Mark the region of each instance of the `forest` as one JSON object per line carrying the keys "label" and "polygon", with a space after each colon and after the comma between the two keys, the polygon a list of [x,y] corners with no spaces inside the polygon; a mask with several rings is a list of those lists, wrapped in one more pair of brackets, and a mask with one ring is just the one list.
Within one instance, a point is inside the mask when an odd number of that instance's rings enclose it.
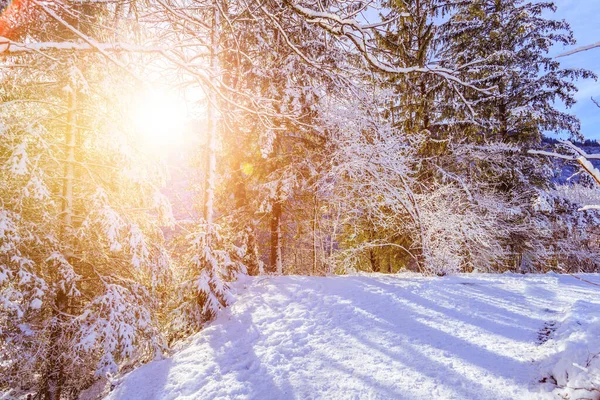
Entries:
{"label": "forest", "polygon": [[[240,282],[262,278],[289,284],[282,275],[319,277],[410,274],[428,279],[453,279],[457,276],[541,274],[578,275],[598,286],[593,274],[600,272],[600,144],[581,135],[579,118],[568,110],[576,103],[577,81],[598,79],[591,70],[565,68],[550,53],[553,48],[593,53],[600,44],[577,48],[569,22],[552,18],[557,6],[551,1],[517,0],[0,0],[0,399],[77,399],[100,381],[103,385],[149,362],[169,356],[177,346],[207,328],[239,295]],[[238,398],[314,398],[281,394]],[[594,380],[588,392],[600,396],[600,383]],[[315,398],[346,398],[328,393]]]}

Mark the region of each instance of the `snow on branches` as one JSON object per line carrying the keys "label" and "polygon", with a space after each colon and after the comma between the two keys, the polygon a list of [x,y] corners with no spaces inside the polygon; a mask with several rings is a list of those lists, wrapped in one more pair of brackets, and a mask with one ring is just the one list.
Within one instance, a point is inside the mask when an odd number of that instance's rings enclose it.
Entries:
{"label": "snow on branches", "polygon": [[239,274],[246,274],[246,267],[242,262],[244,255],[244,251],[228,242],[219,234],[217,225],[213,224],[200,223],[195,231],[191,232],[187,237],[189,243],[182,272],[183,279],[176,302],[177,306],[172,313],[172,327],[178,332],[177,336],[187,332],[193,332],[202,328],[204,324],[214,318],[219,310],[229,304],[232,300],[229,286],[229,282],[236,280]]}
{"label": "snow on branches", "polygon": [[98,376],[115,375],[124,361],[135,362],[140,360],[145,361],[161,357],[166,348],[166,344],[161,333],[158,329],[151,305],[157,301],[143,285],[116,280],[111,284],[108,277],[101,280],[105,291],[87,305],[81,314],[71,322],[74,328],[75,336],[73,344],[80,357],[99,351],[102,356],[98,359],[95,373]]}

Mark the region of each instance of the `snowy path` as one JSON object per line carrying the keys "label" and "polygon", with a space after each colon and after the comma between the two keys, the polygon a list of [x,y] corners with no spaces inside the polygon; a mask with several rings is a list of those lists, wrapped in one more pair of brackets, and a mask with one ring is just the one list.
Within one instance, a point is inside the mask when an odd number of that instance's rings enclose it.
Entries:
{"label": "snowy path", "polygon": [[170,359],[151,363],[129,374],[111,394],[110,399],[469,399],[551,399],[552,395],[541,388],[538,363],[555,351],[553,347],[539,344],[538,335],[545,323],[560,320],[575,302],[599,297],[600,288],[585,284],[569,276],[545,275],[504,275],[465,275],[442,278],[424,278],[411,275],[389,276],[301,277],[259,278],[247,281],[236,303]]}

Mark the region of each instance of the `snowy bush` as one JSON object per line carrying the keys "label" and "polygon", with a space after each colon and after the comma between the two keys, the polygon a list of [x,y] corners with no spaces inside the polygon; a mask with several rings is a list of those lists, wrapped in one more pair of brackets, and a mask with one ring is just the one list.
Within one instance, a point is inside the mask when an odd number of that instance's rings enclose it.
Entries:
{"label": "snowy bush", "polygon": [[244,256],[244,252],[225,240],[218,232],[218,226],[200,223],[195,231],[186,236],[189,246],[183,258],[181,270],[182,281],[176,301],[176,307],[172,313],[172,328],[176,337],[181,337],[183,334],[200,330],[206,322],[214,318],[219,310],[231,302],[229,282],[235,280],[239,274],[246,274],[246,268],[242,261]]}
{"label": "snowy bush", "polygon": [[[357,113],[361,103],[351,110],[355,118],[352,122],[330,121],[340,133],[338,138],[331,141],[330,169],[319,182],[318,188],[332,208],[342,210],[339,222],[340,252],[333,255],[332,262],[344,268],[351,265],[360,269],[370,265],[372,271],[382,271],[378,257],[383,253],[385,259],[393,259],[396,267],[388,260],[388,271],[409,268],[425,272],[440,274],[489,268],[503,257],[504,251],[500,238],[506,234],[506,227],[501,224],[503,200],[491,193],[486,194],[474,183],[443,170],[439,178],[423,181],[418,178],[422,166],[418,153],[425,139],[419,136],[405,137],[395,134],[389,125],[373,122],[367,114]],[[368,131],[371,126],[380,126],[378,131]],[[341,101],[342,112],[348,105]]]}
{"label": "snowy bush", "polygon": [[113,375],[119,372],[120,366],[126,361],[133,362],[146,361],[160,357],[166,349],[166,344],[161,333],[158,329],[153,310],[156,300],[144,286],[128,283],[124,286],[117,283],[110,283],[102,281],[106,291],[94,299],[72,323],[75,336],[73,340],[73,345],[79,357],[84,358],[88,354],[92,355],[96,353],[101,355],[94,370],[97,376]]}

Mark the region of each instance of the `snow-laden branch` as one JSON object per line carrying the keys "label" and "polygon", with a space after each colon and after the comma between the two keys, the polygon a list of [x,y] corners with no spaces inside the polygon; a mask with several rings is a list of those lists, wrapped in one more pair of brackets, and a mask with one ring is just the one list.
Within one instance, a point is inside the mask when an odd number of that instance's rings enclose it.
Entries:
{"label": "snow-laden branch", "polygon": [[531,154],[541,155],[553,157],[571,161],[575,161],[579,163],[582,168],[600,185],[600,171],[594,167],[590,160],[600,160],[600,154],[589,154],[582,149],[567,141],[560,141],[560,143],[566,146],[576,154],[572,155],[568,155],[552,152],[536,150],[529,150],[528,153]]}
{"label": "snow-laden branch", "polygon": [[587,205],[578,209],[579,211],[594,210],[600,210],[600,205]]}
{"label": "snow-laden branch", "polygon": [[543,155],[561,158],[576,161],[579,156],[583,157],[589,160],[600,160],[600,154],[596,153],[590,154],[586,152],[569,141],[559,140],[560,143],[566,146],[575,153],[579,155],[577,156],[571,156],[557,153],[553,152],[549,152],[537,150],[529,150],[528,153],[533,154]]}
{"label": "snow-laden branch", "polygon": [[435,74],[450,82],[461,86],[466,87],[486,95],[492,95],[489,90],[483,89],[462,80],[455,75],[456,71],[449,69],[436,66],[431,67],[427,66],[423,67],[416,66],[410,67],[399,67],[390,65],[379,59],[369,51],[368,41],[370,37],[368,32],[377,27],[383,26],[394,21],[392,20],[385,21],[375,24],[363,25],[351,18],[345,18],[334,13],[314,10],[294,3],[293,1],[288,0],[284,2],[295,12],[306,20],[307,22],[316,24],[333,35],[347,38],[359,52],[370,66],[382,72],[396,74],[423,73],[430,73]]}
{"label": "snow-laden branch", "polygon": [[[582,168],[586,172],[595,180],[598,185],[600,185],[600,170],[594,167],[594,166],[590,160],[600,160],[600,154],[589,154],[569,141],[561,141],[559,142],[569,148],[574,154],[572,155],[568,155],[552,152],[536,150],[529,150],[527,153],[558,158],[571,161],[576,161]],[[587,205],[579,209],[581,211],[595,209],[600,209],[600,205]]]}
{"label": "snow-laden branch", "polygon": [[555,57],[558,58],[565,57],[570,55],[600,47],[600,41],[596,43],[584,46],[578,47],[569,51],[562,53]]}
{"label": "snow-laden branch", "polygon": [[528,153],[534,155],[541,155],[546,156],[563,159],[566,160],[573,161],[577,160],[575,159],[577,158],[571,155],[568,155],[552,152],[537,150],[529,150]]}
{"label": "snow-laden branch", "polygon": [[[374,24],[364,25],[359,24],[355,19],[351,18],[345,18],[333,13],[326,12],[322,11],[316,11],[293,3],[292,7],[301,14],[307,17],[314,19],[323,19],[332,21],[337,23],[341,25],[346,25],[360,31],[365,31],[365,30],[386,25],[395,20],[396,19],[391,20],[383,21]],[[397,17],[409,17],[412,16],[408,13],[402,13]]]}
{"label": "snow-laden branch", "polygon": [[73,50],[80,51],[95,51],[100,48],[102,51],[123,52],[151,53],[165,50],[157,47],[146,47],[123,43],[98,43],[94,46],[86,43],[68,41],[62,42],[44,42],[24,43],[14,42],[7,38],[0,36],[0,55],[19,53],[36,52],[53,50],[62,51],[69,51]]}
{"label": "snow-laden branch", "polygon": [[37,0],[31,0],[33,4],[39,7],[42,11],[73,33],[83,41],[103,55],[108,60],[128,73],[135,79],[139,81],[140,79],[125,65],[100,46],[102,45],[94,39],[88,36],[73,26],[62,18],[53,10],[44,3]]}
{"label": "snow-laden branch", "polygon": [[577,161],[587,173],[591,175],[598,184],[600,184],[600,170],[594,167],[592,163],[587,159],[583,156],[577,157]]}

